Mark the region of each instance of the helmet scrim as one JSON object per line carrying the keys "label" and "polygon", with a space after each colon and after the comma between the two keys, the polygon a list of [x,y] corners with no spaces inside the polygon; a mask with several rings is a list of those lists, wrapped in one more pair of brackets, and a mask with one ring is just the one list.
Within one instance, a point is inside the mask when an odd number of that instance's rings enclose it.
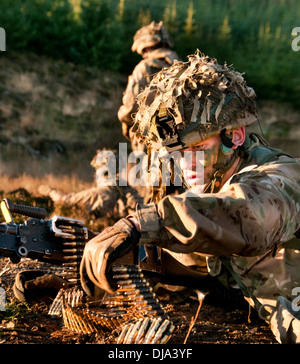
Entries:
{"label": "helmet scrim", "polygon": [[172,66],[163,69],[155,75],[148,87],[140,93],[137,99],[139,107],[132,130],[148,148],[159,150],[164,147],[167,151],[178,150],[192,146],[219,134],[224,129],[230,131],[251,124],[257,120],[256,113],[255,93],[252,88],[247,86],[242,74],[233,70],[231,66],[217,64],[217,60],[203,55],[198,51],[193,55],[188,56],[188,62],[182,62],[176,61]]}
{"label": "helmet scrim", "polygon": [[138,54],[142,55],[144,49],[150,47],[154,47],[161,43],[165,46],[172,47],[173,43],[171,38],[167,30],[162,21],[156,24],[153,20],[150,24],[143,27],[137,31],[134,37],[134,41],[131,50],[138,53]]}

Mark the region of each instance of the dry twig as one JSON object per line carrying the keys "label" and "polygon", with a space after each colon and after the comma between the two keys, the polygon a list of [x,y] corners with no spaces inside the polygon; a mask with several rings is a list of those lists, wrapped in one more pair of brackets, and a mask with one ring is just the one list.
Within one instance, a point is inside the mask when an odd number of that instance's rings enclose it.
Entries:
{"label": "dry twig", "polygon": [[200,310],[202,306],[202,304],[206,295],[207,294],[197,290],[194,291],[198,294],[197,295],[199,303],[196,313],[194,317],[192,317],[189,327],[188,331],[183,344],[186,344],[187,340],[194,325],[198,317]]}
{"label": "dry twig", "polygon": [[7,267],[10,263],[11,262],[7,262],[7,263],[3,269],[0,273],[0,277],[8,271],[10,270],[10,267],[7,268]]}

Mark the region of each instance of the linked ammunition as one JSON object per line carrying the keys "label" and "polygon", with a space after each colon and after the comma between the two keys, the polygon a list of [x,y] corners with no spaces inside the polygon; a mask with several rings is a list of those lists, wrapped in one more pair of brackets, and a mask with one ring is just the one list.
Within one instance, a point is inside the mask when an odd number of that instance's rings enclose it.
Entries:
{"label": "linked ammunition", "polygon": [[[140,343],[146,344],[151,343],[159,344],[167,342],[174,330],[174,326],[167,315],[163,307],[156,296],[150,284],[138,266],[128,265],[114,266],[112,269],[114,281],[117,283],[117,290],[111,295],[106,294],[102,301],[95,306],[96,302],[89,302],[81,289],[74,287],[70,289],[61,289],[58,294],[49,310],[49,315],[62,315],[64,326],[69,329],[79,333],[103,333],[105,334],[113,332],[119,333],[116,342],[121,344]],[[71,259],[71,263],[67,263],[69,268],[73,266],[72,275],[76,270],[76,266],[77,262]],[[66,252],[74,255],[76,261],[76,254],[77,248],[73,248]]]}

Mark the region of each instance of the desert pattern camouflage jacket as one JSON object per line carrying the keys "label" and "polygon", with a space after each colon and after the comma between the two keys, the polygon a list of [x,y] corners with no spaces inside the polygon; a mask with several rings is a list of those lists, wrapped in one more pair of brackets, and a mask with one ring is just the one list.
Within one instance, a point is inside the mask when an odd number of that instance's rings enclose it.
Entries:
{"label": "desert pattern camouflage jacket", "polygon": [[205,259],[209,273],[214,276],[220,275],[222,264],[222,257],[226,257],[231,264],[232,270],[261,303],[275,303],[277,297],[281,295],[289,299],[293,299],[293,289],[300,286],[300,250],[284,248],[284,243],[290,241],[299,229],[300,223],[300,160],[284,155],[279,155],[260,165],[253,160],[249,165],[244,166],[225,183],[218,193],[194,195],[186,192],[176,196],[166,196],[157,204],[146,205],[139,208],[137,212],[142,231],[140,243],[155,244],[167,250],[179,261],[192,269],[196,267]]}

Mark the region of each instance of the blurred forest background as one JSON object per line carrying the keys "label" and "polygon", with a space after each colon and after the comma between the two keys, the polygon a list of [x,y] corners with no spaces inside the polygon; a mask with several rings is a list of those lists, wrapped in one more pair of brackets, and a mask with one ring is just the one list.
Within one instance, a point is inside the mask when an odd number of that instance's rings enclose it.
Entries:
{"label": "blurred forest background", "polygon": [[32,175],[59,174],[75,174],[84,180],[93,181],[93,171],[89,163],[98,148],[104,147],[117,148],[119,141],[124,142],[117,117],[117,113],[128,76],[142,57],[131,52],[132,39],[137,29],[153,20],[158,21],[163,20],[174,40],[174,48],[183,60],[198,48],[201,52],[233,66],[237,71],[244,72],[248,84],[253,86],[258,96],[263,131],[272,143],[289,149],[290,153],[299,155],[300,141],[300,52],[292,51],[292,29],[300,25],[300,1],[293,0],[77,0],[0,0],[0,26],[6,30],[6,52],[0,52],[0,173],[17,177],[23,173]]}
{"label": "blurred forest background", "polygon": [[137,29],[153,20],[158,21],[162,19],[173,37],[176,50],[183,59],[198,48],[204,53],[217,58],[221,62],[227,61],[239,70],[245,70],[249,84],[254,85],[257,93],[265,98],[290,101],[296,106],[300,106],[300,78],[299,55],[291,50],[292,39],[291,32],[294,27],[300,26],[300,2],[295,0],[179,0],[17,0],[0,0],[0,24],[7,32],[7,51],[31,52],[57,59],[62,59],[75,63],[128,74],[139,60],[139,55],[131,53],[132,38]]}

